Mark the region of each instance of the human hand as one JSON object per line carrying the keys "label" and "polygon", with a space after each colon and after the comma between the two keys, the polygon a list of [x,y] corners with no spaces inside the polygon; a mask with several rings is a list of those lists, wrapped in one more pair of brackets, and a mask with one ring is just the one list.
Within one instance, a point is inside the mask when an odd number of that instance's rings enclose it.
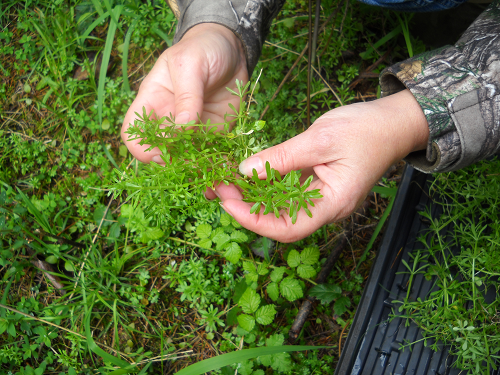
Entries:
{"label": "human hand", "polygon": [[274,215],[250,214],[251,204],[242,201],[242,195],[234,185],[219,184],[214,191],[220,198],[224,209],[246,228],[266,237],[272,238],[282,242],[293,242],[308,236],[325,224],[340,220],[350,215],[362,202],[373,186],[390,166],[413,151],[425,149],[429,134],[427,121],[418,103],[409,91],[404,91],[375,101],[355,104],[334,109],[323,115],[305,132],[283,143],[260,152],[241,163],[239,167],[241,173],[250,176],[255,167],[261,179],[266,177],[265,166],[266,161],[283,176],[291,170],[303,170],[303,175],[312,173],[314,177],[309,189],[319,189],[324,198],[315,201],[315,207],[309,207],[314,217],[309,218],[303,210],[299,211],[296,224],[292,224],[289,216],[283,213],[278,219]]}
{"label": "human hand", "polygon": [[122,138],[132,155],[140,161],[147,163],[151,161],[163,164],[160,150],[156,148],[148,152],[144,152],[149,145],[139,145],[140,139],[128,141],[128,136],[125,132],[137,117],[136,112],[142,115],[144,106],[148,114],[152,109],[158,117],[174,115],[177,124],[185,124],[193,120],[198,121],[198,115],[203,123],[210,119],[212,123],[222,123],[228,110],[228,102],[239,108],[239,99],[226,90],[226,86],[236,91],[236,79],[247,83],[248,75],[245,56],[241,42],[233,32],[223,26],[216,24],[206,23],[195,26],[184,35],[180,42],[169,48],[160,56],[152,70],[146,77],[141,85],[137,96],[127,112],[121,131]]}

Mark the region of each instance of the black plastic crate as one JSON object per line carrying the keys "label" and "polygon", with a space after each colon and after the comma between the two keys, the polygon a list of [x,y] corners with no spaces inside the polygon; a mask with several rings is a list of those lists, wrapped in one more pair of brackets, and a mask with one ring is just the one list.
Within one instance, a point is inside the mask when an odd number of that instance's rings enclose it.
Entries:
{"label": "black plastic crate", "polygon": [[[444,346],[436,352],[424,346],[423,341],[402,350],[402,344],[418,341],[422,337],[419,329],[415,324],[405,325],[406,319],[395,319],[388,321],[393,309],[392,301],[405,299],[407,291],[406,287],[408,279],[402,260],[410,263],[410,254],[418,246],[423,247],[416,239],[428,226],[418,213],[430,206],[433,217],[440,214],[441,206],[433,202],[428,193],[431,176],[417,171],[408,166],[405,170],[379,252],[374,263],[347,339],[342,351],[335,375],[456,375],[465,373],[450,366],[456,359],[448,354],[448,348]],[[428,295],[433,285],[432,281],[419,274],[413,283],[414,287],[410,292],[412,299],[419,297],[424,298]],[[500,369],[491,374],[500,375]]]}

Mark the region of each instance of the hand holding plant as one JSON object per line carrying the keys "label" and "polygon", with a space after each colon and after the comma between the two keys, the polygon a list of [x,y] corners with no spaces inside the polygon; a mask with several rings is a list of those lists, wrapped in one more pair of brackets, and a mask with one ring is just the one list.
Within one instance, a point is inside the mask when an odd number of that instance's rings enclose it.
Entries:
{"label": "hand holding plant", "polygon": [[406,90],[394,95],[371,102],[355,104],[334,109],[321,117],[305,132],[281,144],[262,151],[242,162],[239,167],[240,174],[252,176],[254,168],[258,173],[258,178],[267,178],[266,161],[282,175],[294,170],[303,170],[313,177],[309,189],[319,189],[323,197],[315,206],[311,207],[312,219],[304,220],[306,210],[299,211],[297,219],[300,224],[293,226],[290,216],[254,215],[249,213],[252,205],[244,201],[240,191],[231,185],[219,184],[216,188],[216,193],[222,200],[224,209],[229,213],[243,226],[261,235],[285,242],[292,242],[308,236],[324,224],[342,219],[351,214],[362,202],[372,187],[390,166],[413,151],[425,149],[428,138],[428,127],[426,119],[420,107],[410,92]]}
{"label": "hand holding plant", "polygon": [[223,123],[228,103],[239,106],[239,99],[226,90],[226,86],[236,91],[235,80],[247,82],[248,76],[245,55],[240,41],[232,31],[220,25],[207,23],[195,26],[186,33],[180,42],[166,50],[160,57],[151,71],[142,83],[137,96],[126,114],[122,128],[122,137],[132,155],[142,162],[148,163],[153,160],[159,163],[163,163],[160,157],[161,153],[158,148],[154,148],[148,152],[144,152],[149,146],[139,144],[139,139],[129,141],[127,131],[137,118],[136,113],[142,114],[145,107],[147,113],[153,111],[158,118],[173,115],[177,124],[186,124],[191,121],[198,121],[198,115],[204,124],[209,118],[214,123]]}

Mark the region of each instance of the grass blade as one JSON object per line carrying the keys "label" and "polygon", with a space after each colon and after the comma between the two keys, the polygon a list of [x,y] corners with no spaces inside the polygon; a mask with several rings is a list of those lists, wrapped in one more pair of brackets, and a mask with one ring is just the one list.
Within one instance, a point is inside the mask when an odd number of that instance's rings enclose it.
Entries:
{"label": "grass blade", "polygon": [[115,168],[120,169],[112,155],[110,153],[103,141],[101,141],[101,144],[103,148],[104,152],[108,159],[112,164]]}
{"label": "grass blade", "polygon": [[384,195],[389,196],[395,196],[397,192],[397,188],[390,188],[382,186],[374,186],[371,191],[375,193]]}
{"label": "grass blade", "polygon": [[[99,73],[98,93],[98,97],[97,101],[98,107],[98,114],[99,124],[102,124],[102,113],[104,101],[104,94],[105,80],[106,76],[112,48],[115,34],[118,25],[111,18],[106,40],[105,47],[103,53],[100,74]],[[113,10],[113,16],[117,19],[119,18],[123,5],[118,5]]]}
{"label": "grass blade", "polygon": [[[82,290],[83,303],[85,311],[84,328],[85,326],[85,335],[87,340],[88,348],[93,352],[104,360],[113,364],[121,368],[118,373],[122,374],[125,373],[136,372],[129,367],[135,367],[127,362],[106,352],[98,346],[93,339],[91,333],[90,326],[91,312],[93,304],[88,307],[85,289],[82,285],[81,291]],[[84,283],[83,281],[84,277],[83,272],[81,276],[83,285]]]}
{"label": "grass blade", "polygon": [[228,353],[207,359],[189,366],[176,373],[175,375],[200,375],[213,370],[218,369],[231,364],[240,362],[260,356],[269,355],[286,352],[300,351],[320,349],[329,348],[326,346],[293,346],[287,345],[285,346],[281,346],[263,347],[240,350],[234,352]]}
{"label": "grass blade", "polygon": [[411,58],[413,57],[413,50],[410,37],[409,24],[409,20],[405,13],[402,19],[399,14],[395,13],[400,23],[405,40],[410,59]]}
{"label": "grass blade", "polygon": [[373,45],[368,48],[365,52],[360,53],[360,57],[364,59],[368,59],[375,49],[379,48],[390,40],[400,34],[402,30],[401,25],[400,25],[387,34]]}
{"label": "grass blade", "polygon": [[172,43],[172,39],[167,36],[167,34],[162,31],[158,29],[154,29],[153,31],[160,37],[164,40],[168,47],[171,47]]}
{"label": "grass blade", "polygon": [[125,92],[130,92],[130,86],[128,76],[128,54],[130,42],[131,37],[136,26],[139,21],[138,17],[132,23],[128,30],[124,40],[123,50],[122,63],[122,72],[123,82],[122,87]]}
{"label": "grass blade", "polygon": [[53,234],[52,230],[48,221],[45,215],[44,215],[38,210],[27,196],[17,187],[16,187],[25,205],[28,210],[34,217],[36,221],[42,228],[46,233]]}
{"label": "grass blade", "polygon": [[358,269],[361,263],[365,260],[368,253],[371,249],[372,248],[375,241],[390,213],[392,209],[395,199],[395,195],[393,195],[390,200],[389,204],[383,214],[377,225],[373,234],[363,254],[361,257],[356,269]]}
{"label": "grass blade", "polygon": [[108,17],[109,17],[109,12],[105,12],[97,19],[90,25],[88,27],[81,37],[78,39],[80,44],[81,44],[87,39],[90,34],[94,29],[97,26],[105,19]]}

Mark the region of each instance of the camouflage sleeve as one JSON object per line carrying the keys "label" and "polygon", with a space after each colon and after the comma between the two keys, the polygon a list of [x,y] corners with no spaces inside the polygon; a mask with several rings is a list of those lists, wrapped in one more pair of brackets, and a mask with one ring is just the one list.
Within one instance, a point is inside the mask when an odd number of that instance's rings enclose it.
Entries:
{"label": "camouflage sleeve", "polygon": [[405,159],[420,170],[428,173],[450,171],[459,169],[497,153],[500,146],[500,1],[497,0],[471,25],[456,44],[425,53],[385,69],[380,76],[382,94],[386,96],[407,88],[411,91],[419,103],[428,121],[430,133],[429,143],[426,151],[412,153]]}
{"label": "camouflage sleeve", "polygon": [[203,23],[216,23],[225,26],[234,32],[241,40],[245,49],[247,61],[247,65],[250,77],[259,59],[264,42],[270,28],[272,21],[277,15],[286,0],[167,0],[178,21],[174,43],[177,43],[189,29],[198,24]]}

